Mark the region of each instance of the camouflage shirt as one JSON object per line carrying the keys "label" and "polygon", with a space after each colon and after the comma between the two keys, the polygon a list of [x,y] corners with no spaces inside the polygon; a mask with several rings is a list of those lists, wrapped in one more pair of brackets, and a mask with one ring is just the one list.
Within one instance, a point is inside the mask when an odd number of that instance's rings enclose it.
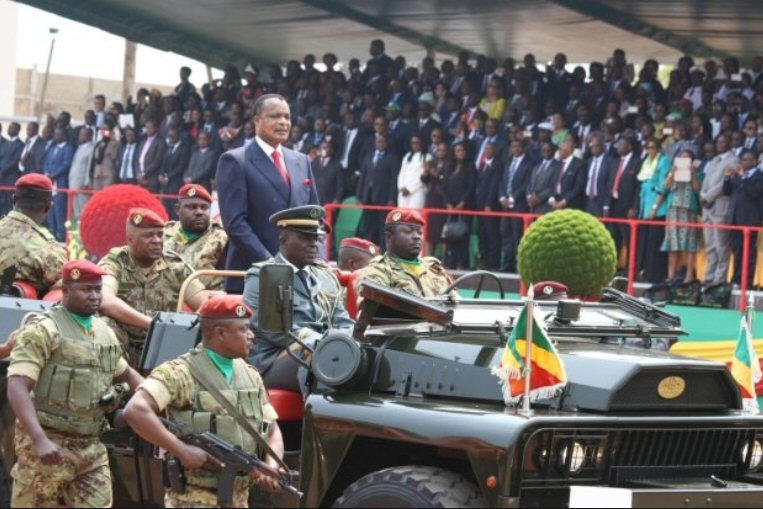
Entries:
{"label": "camouflage shirt", "polygon": [[[190,241],[183,236],[180,230],[182,224],[177,221],[166,223],[164,230],[164,253],[172,252],[180,255],[196,270],[213,270],[218,267],[218,262],[227,244],[228,238],[220,222],[212,222],[206,232],[196,239]],[[224,278],[203,277],[199,279],[208,290],[223,290]]]}
{"label": "camouflage shirt", "polygon": [[63,265],[68,261],[68,255],[66,249],[58,243],[45,227],[37,224],[28,216],[18,211],[13,210],[0,221],[0,275],[11,266],[15,265],[17,270],[15,280],[28,282],[36,288],[41,297],[48,292],[60,278]]}
{"label": "camouflage shirt", "polygon": [[415,275],[391,257],[386,254],[372,259],[369,265],[362,270],[360,275],[357,279],[355,285],[357,295],[360,296],[360,286],[363,281],[373,281],[387,287],[424,298],[441,296],[452,280],[446,270],[435,257],[427,257],[423,259],[420,274]]}
{"label": "camouflage shirt", "polygon": [[[113,248],[98,264],[109,273],[104,278],[104,286],[111,288],[120,299],[139,312],[150,316],[159,311],[176,311],[181,287],[186,278],[192,274],[192,268],[185,263],[169,260],[165,257],[160,259],[151,267],[145,270],[138,267],[130,256],[128,247]],[[120,340],[128,349],[131,363],[137,362],[145,339],[145,331],[109,320]],[[187,290],[186,299],[205,289],[199,281],[193,281]]]}

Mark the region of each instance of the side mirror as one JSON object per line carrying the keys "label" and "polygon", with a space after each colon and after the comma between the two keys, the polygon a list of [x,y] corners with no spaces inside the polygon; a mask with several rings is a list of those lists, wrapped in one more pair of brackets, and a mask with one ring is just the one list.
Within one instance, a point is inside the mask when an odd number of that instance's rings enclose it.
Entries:
{"label": "side mirror", "polygon": [[293,318],[293,290],[294,272],[291,266],[281,264],[270,264],[262,267],[260,271],[259,298],[258,320],[260,329],[267,332],[275,332],[286,333],[291,330]]}

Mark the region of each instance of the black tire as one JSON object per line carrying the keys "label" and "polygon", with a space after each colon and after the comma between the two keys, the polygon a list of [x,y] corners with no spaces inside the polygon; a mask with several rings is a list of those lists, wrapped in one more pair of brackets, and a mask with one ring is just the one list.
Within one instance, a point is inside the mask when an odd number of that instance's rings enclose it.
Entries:
{"label": "black tire", "polygon": [[333,507],[337,508],[354,507],[402,507],[425,508],[474,507],[485,507],[486,503],[479,488],[472,482],[460,475],[440,468],[424,466],[405,466],[390,468],[366,475],[347,487],[340,498],[334,502]]}

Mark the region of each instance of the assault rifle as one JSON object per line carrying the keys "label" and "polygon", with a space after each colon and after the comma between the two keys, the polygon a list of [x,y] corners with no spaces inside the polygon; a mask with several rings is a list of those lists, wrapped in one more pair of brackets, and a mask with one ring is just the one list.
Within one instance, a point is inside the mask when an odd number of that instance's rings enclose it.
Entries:
{"label": "assault rifle", "polygon": [[[217,491],[218,503],[221,507],[229,507],[232,503],[232,497],[235,478],[239,476],[250,475],[251,471],[255,469],[277,481],[282,490],[300,498],[304,495],[293,484],[293,480],[296,474],[292,471],[284,474],[267,464],[258,457],[247,453],[241,449],[223,440],[211,432],[193,433],[185,426],[180,423],[168,419],[160,418],[168,430],[184,442],[201,449],[225,465],[219,474]],[[184,477],[179,462],[175,461],[168,464],[169,481],[172,488],[182,492],[181,484]]]}

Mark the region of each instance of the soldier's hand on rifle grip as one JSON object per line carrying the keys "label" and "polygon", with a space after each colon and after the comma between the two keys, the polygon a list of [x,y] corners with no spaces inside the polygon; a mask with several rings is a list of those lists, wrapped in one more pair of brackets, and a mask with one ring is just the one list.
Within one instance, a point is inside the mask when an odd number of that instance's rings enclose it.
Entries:
{"label": "soldier's hand on rifle grip", "polygon": [[197,447],[185,444],[183,444],[183,447],[177,456],[186,470],[193,470],[201,468],[208,463],[223,469],[224,464],[217,459],[211,456],[203,450]]}
{"label": "soldier's hand on rifle grip", "polygon": [[[250,476],[255,483],[261,490],[269,492],[278,492],[282,489],[277,479],[266,474],[267,473],[262,472],[257,469],[253,469],[250,474]],[[269,458],[266,462],[273,470],[277,470],[282,476],[288,474],[281,468],[279,468],[277,463]]]}

